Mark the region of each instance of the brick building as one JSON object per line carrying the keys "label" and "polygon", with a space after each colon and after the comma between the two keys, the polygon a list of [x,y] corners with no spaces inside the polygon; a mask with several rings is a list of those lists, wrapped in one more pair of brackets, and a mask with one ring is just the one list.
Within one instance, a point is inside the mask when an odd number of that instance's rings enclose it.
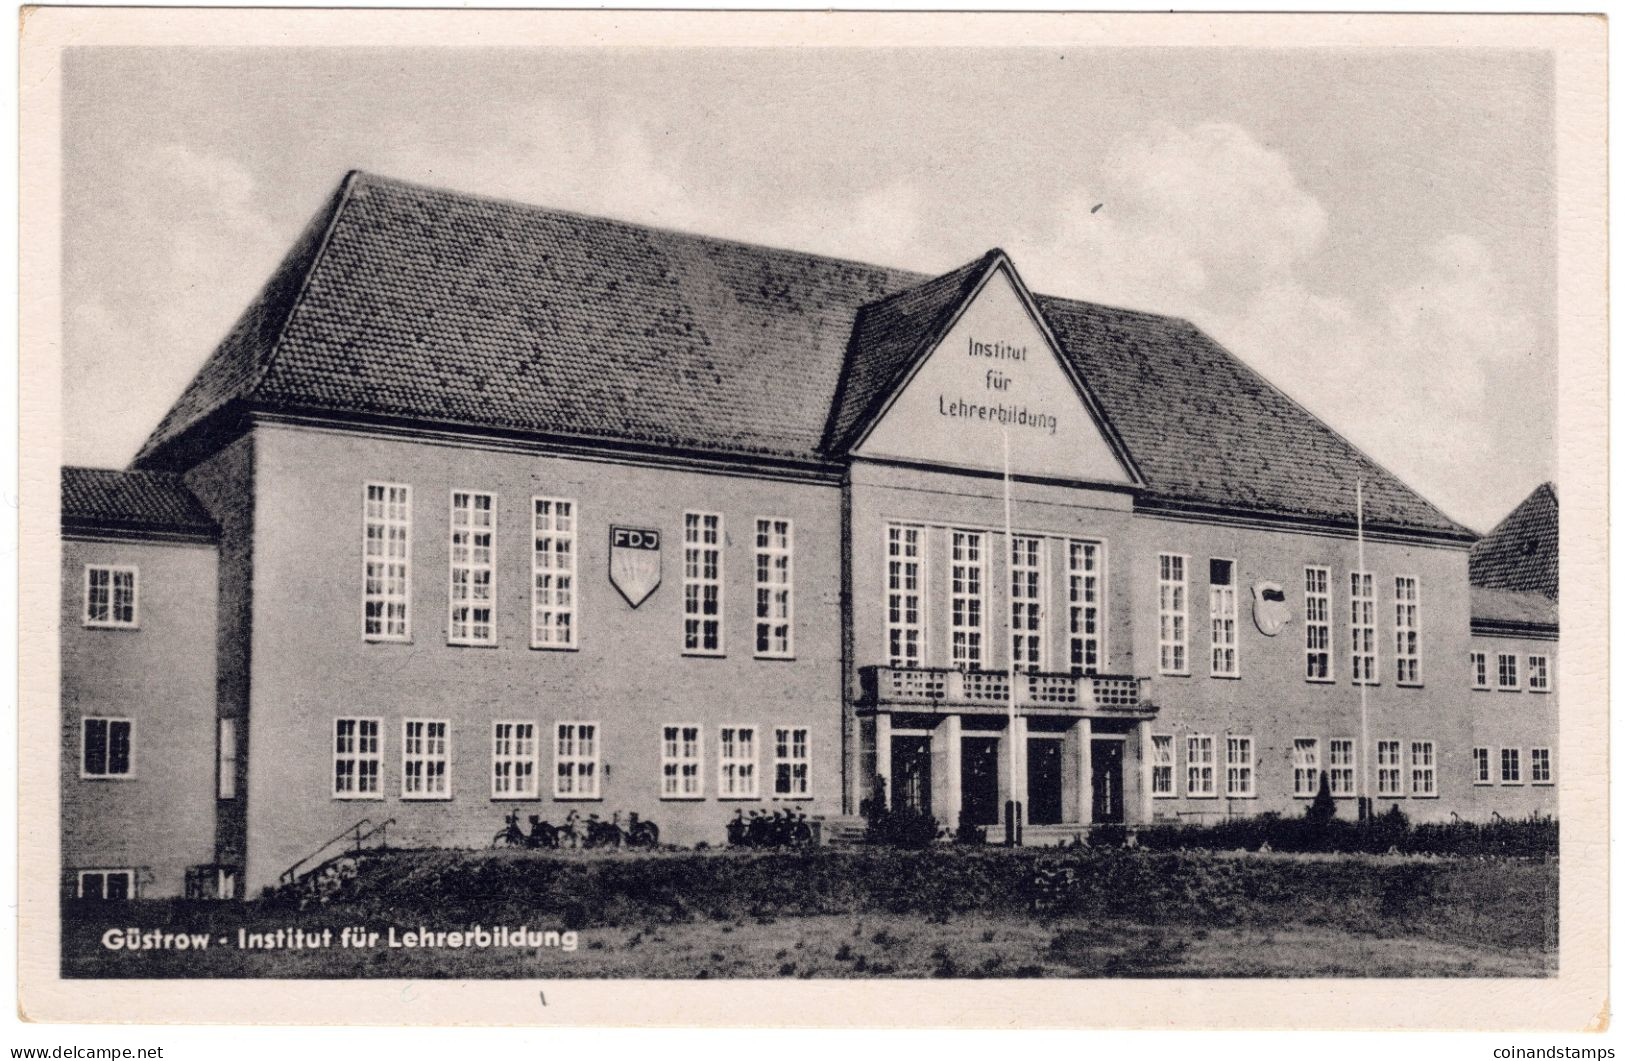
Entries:
{"label": "brick building", "polygon": [[63,850],[66,887],[100,895],[256,889],[357,822],[384,823],[398,845],[485,845],[512,806],[543,816],[640,814],[676,843],[719,842],[736,812],[787,806],[827,819],[853,814],[879,783],[892,802],[995,828],[1018,802],[1029,843],[1066,839],[1093,824],[1297,811],[1326,778],[1349,816],[1360,793],[1423,819],[1547,809],[1544,789],[1479,782],[1476,748],[1553,746],[1555,696],[1536,718],[1502,697],[1493,724],[1463,662],[1494,637],[1525,658],[1556,624],[1495,618],[1504,595],[1469,583],[1470,533],[1185,321],[1031,293],[1000,250],[937,278],[349,175],[124,471],[64,470]]}

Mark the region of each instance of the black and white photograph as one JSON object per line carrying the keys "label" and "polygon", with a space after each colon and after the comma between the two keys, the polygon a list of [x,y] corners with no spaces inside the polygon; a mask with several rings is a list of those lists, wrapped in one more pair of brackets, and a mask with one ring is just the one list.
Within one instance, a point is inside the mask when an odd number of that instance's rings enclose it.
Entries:
{"label": "black and white photograph", "polygon": [[[1559,570],[1588,646],[1606,648],[1602,482],[1559,456],[1603,405],[1563,405],[1570,381],[1604,365],[1601,333],[1565,340],[1565,317],[1602,316],[1601,284],[1563,286],[1563,49],[1600,52],[1603,33],[1543,18],[1493,44],[1392,45],[1258,31],[1233,47],[1008,24],[982,37],[964,16],[918,16],[921,44],[896,31],[742,42],[679,32],[671,43],[526,31],[462,41],[132,37],[54,48],[51,145],[23,169],[52,191],[50,351],[49,417],[34,501],[52,512],[30,625],[47,641],[21,750],[38,752],[24,864],[50,914],[45,976],[85,1006],[148,982],[410,982],[747,981],[759,993],[830,981],[990,983],[1040,1001],[1069,982],[1290,982],[1403,996],[1409,983],[1557,982],[1593,967],[1561,945],[1573,923],[1606,930],[1606,907],[1569,907],[1577,813],[1605,840],[1607,676],[1569,666],[1576,623],[1559,622]],[[1513,1006],[1481,1019],[1514,1028],[1548,1019]]]}

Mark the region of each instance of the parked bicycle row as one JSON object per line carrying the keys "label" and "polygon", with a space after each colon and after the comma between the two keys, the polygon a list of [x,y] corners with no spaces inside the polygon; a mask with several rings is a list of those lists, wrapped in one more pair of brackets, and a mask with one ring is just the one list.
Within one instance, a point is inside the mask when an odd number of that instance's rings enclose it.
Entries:
{"label": "parked bicycle row", "polygon": [[570,811],[561,825],[553,825],[534,813],[528,819],[530,828],[527,833],[520,825],[520,811],[516,807],[505,816],[505,826],[494,835],[491,847],[554,848],[654,848],[659,846],[659,828],[654,822],[641,818],[634,812],[628,814],[626,824],[622,825],[620,812],[615,812],[610,820],[602,820],[597,813],[591,813],[584,819],[574,810]]}

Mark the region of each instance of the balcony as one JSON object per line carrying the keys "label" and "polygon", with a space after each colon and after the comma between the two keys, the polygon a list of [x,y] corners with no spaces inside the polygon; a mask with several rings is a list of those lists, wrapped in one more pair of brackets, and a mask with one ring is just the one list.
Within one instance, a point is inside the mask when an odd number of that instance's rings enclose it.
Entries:
{"label": "balcony", "polygon": [[[954,669],[873,666],[860,668],[864,704],[871,707],[914,707],[988,713],[1008,711],[1011,676],[1007,671],[963,671]],[[1036,672],[1015,674],[1015,706],[1024,713],[1053,713],[1130,718],[1153,718],[1157,707],[1142,698],[1143,678],[1120,675],[1078,675]]]}

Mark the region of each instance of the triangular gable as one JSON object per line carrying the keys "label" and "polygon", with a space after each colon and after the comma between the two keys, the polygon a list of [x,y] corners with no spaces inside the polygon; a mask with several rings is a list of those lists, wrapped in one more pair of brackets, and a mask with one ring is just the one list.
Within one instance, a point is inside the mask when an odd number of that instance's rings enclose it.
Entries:
{"label": "triangular gable", "polygon": [[1001,253],[989,256],[987,270],[966,296],[941,335],[930,342],[851,449],[854,456],[989,471],[1003,471],[1005,435],[1009,441],[1009,471],[1022,476],[1108,484],[1139,485],[1141,481],[1131,459],[1102,415],[1087,387],[1058,352],[1057,345],[1008,258]]}

